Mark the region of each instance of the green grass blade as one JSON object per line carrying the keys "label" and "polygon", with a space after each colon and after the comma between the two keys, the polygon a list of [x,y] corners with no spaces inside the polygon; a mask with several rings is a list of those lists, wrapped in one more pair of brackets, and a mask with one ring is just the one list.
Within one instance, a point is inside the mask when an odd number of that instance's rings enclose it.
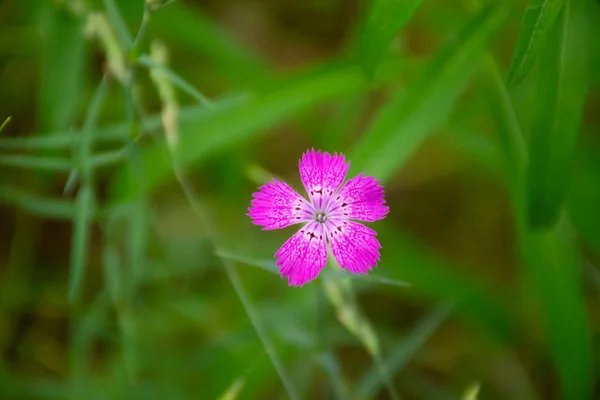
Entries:
{"label": "green grass blade", "polygon": [[514,178],[522,179],[524,174],[527,162],[527,146],[512,103],[496,63],[491,55],[487,54],[484,58],[483,62],[485,70],[489,80],[490,89],[489,93],[492,115],[499,131],[499,138],[500,146],[503,152],[506,169],[511,170]]}
{"label": "green grass blade", "polygon": [[42,57],[39,82],[38,110],[39,124],[43,129],[50,131],[66,129],[71,126],[81,110],[87,70],[88,53],[88,44],[83,34],[84,26],[83,18],[68,12],[53,2],[46,2],[42,5],[50,8],[46,15],[46,26],[42,37],[44,41],[40,48]]}
{"label": "green grass blade", "polygon": [[599,153],[590,154],[582,149],[581,149],[578,155],[572,185],[572,191],[568,200],[569,214],[583,242],[592,248],[599,257],[600,255],[600,207],[597,206],[600,204],[600,165],[591,160],[600,160]]}
{"label": "green grass blade", "polygon": [[163,74],[178,88],[187,93],[204,106],[209,108],[213,108],[213,103],[203,94],[197,89],[167,67],[156,63],[147,55],[142,55],[137,59],[137,63],[150,69],[160,69]]}
{"label": "green grass blade", "polygon": [[6,187],[0,186],[0,203],[2,203],[14,206],[34,215],[49,219],[68,220],[73,218],[75,207],[73,202],[62,198],[58,199],[36,196],[11,187]]}
{"label": "green grass blade", "polygon": [[408,159],[432,131],[442,123],[453,107],[475,69],[473,61],[485,47],[487,42],[502,26],[509,12],[505,6],[497,4],[485,8],[479,12],[461,32],[457,41],[448,45],[433,58],[420,76],[402,93],[394,98],[380,110],[379,114],[368,131],[355,147],[350,158],[352,161],[351,174],[361,172],[376,176],[383,180],[389,179],[394,172],[405,164]]}
{"label": "green grass blade", "polygon": [[59,158],[22,155],[0,155],[0,166],[19,168],[35,169],[40,170],[56,172],[67,172],[73,168],[72,160]]}
{"label": "green grass blade", "polygon": [[250,78],[254,80],[264,75],[264,69],[262,61],[256,56],[246,50],[223,31],[217,27],[206,17],[198,12],[197,8],[193,9],[182,2],[175,2],[153,14],[150,30],[154,31],[156,36],[163,38],[167,41],[171,40],[176,42],[181,48],[198,53],[205,57],[213,64],[214,68],[234,80],[243,82]]}
{"label": "green grass blade", "polygon": [[71,248],[69,286],[69,298],[72,302],[77,299],[82,282],[88,257],[91,226],[95,212],[95,197],[91,161],[93,137],[96,124],[101,109],[105,101],[108,90],[107,78],[103,77],[96,90],[89,106],[83,128],[81,132],[82,137],[75,155],[76,164],[81,175],[82,184],[76,199]]}
{"label": "green grass blade", "polygon": [[382,60],[394,38],[402,28],[410,19],[423,0],[374,0],[367,15],[364,27],[361,33],[358,51],[359,62],[368,76],[372,76]]}
{"label": "green grass blade", "polygon": [[5,121],[0,126],[0,133],[2,132],[6,125],[10,122],[11,118],[10,116],[8,117],[7,117]]}
{"label": "green grass blade", "polygon": [[529,167],[527,171],[527,199],[528,217],[530,225],[536,228],[549,227],[557,220],[566,196],[571,176],[574,148],[577,142],[587,92],[586,15],[586,0],[570,0],[564,8],[564,12],[556,23],[542,54],[534,113],[531,130],[529,148]]}
{"label": "green grass blade", "polygon": [[[336,314],[337,318],[342,325],[360,341],[373,360],[375,369],[382,384],[386,386],[388,392],[391,398],[395,400],[400,399],[392,380],[392,376],[386,363],[383,359],[380,342],[376,331],[360,306],[352,286],[352,282],[348,280],[342,281],[323,281],[323,290],[336,310]],[[330,262],[336,269],[340,268],[333,256],[329,257]]]}
{"label": "green grass blade", "polygon": [[[73,132],[39,132],[26,137],[0,137],[0,150],[20,150],[24,151],[45,150],[58,150],[62,149],[69,150],[81,140],[81,135],[79,131]],[[247,96],[237,94],[226,97],[214,102],[211,111],[202,105],[182,107],[180,114],[180,121],[185,124],[204,119],[219,109],[224,110],[240,104],[248,100]],[[129,123],[125,122],[98,128],[95,135],[91,140],[95,143],[103,144],[126,143],[130,137]],[[142,118],[140,129],[145,132],[152,132],[161,128],[161,117],[158,113]]]}
{"label": "green grass blade", "polygon": [[[181,123],[180,148],[179,161],[182,167],[198,161],[216,151],[252,138],[255,138],[268,132],[267,128],[296,112],[315,106],[331,99],[366,89],[366,82],[358,67],[344,65],[324,66],[326,67],[281,82],[265,92],[223,110],[217,110],[202,118],[192,119]],[[145,150],[142,156],[143,169],[146,174],[148,190],[167,180],[172,178],[170,161],[164,142]],[[129,196],[126,174],[119,170],[115,184],[122,189],[121,196]]]}
{"label": "green grass blade", "polygon": [[121,44],[123,48],[128,49],[132,46],[133,40],[131,35],[118,7],[113,0],[104,0],[105,9],[109,20],[115,31],[115,33]]}
{"label": "green grass blade", "polygon": [[[452,307],[446,305],[442,305],[437,307],[428,314],[402,339],[398,345],[389,351],[389,355],[386,356],[386,362],[391,374],[396,374],[401,368],[407,364],[410,360],[432,335],[449,315]],[[371,398],[380,390],[380,380],[378,376],[378,372],[372,368],[365,372],[356,385],[355,390],[359,398]]]}
{"label": "green grass blade", "polygon": [[515,86],[522,80],[532,67],[540,55],[544,46],[548,42],[551,30],[566,0],[530,0],[522,22],[507,78],[507,82],[509,86]]}
{"label": "green grass blade", "polygon": [[537,301],[548,339],[547,344],[560,380],[563,398],[568,400],[591,399],[594,379],[594,350],[588,318],[588,313],[581,285],[582,279],[582,267],[580,258],[576,254],[572,234],[568,225],[564,219],[552,230],[534,233],[528,232],[521,228],[522,251],[534,296]]}
{"label": "green grass blade", "polygon": [[[397,231],[386,231],[379,229],[381,236],[386,236],[388,242],[394,244],[394,251],[389,251],[382,255],[382,260],[385,260],[379,268],[388,270],[392,278],[411,282],[411,288],[405,291],[406,294],[438,301],[452,302],[456,310],[462,317],[483,327],[491,334],[503,341],[513,340],[515,334],[504,299],[498,291],[468,275],[462,274],[457,271],[457,267],[446,264],[430,254],[410,237]],[[385,266],[407,266],[404,268],[390,268]]]}
{"label": "green grass blade", "polygon": [[[330,281],[335,281],[351,279],[385,285],[400,287],[407,287],[411,285],[403,281],[382,276],[377,272],[372,272],[367,275],[353,275],[343,271],[327,270],[321,273],[323,280]],[[273,259],[259,259],[237,254],[231,251],[221,250],[217,250],[216,255],[222,258],[259,268],[272,274],[279,275],[278,269]]]}
{"label": "green grass blade", "polygon": [[345,381],[337,358],[331,352],[324,352],[316,355],[316,360],[329,377],[332,382],[333,389],[335,390],[336,398],[340,400],[347,400],[351,399],[348,386]]}

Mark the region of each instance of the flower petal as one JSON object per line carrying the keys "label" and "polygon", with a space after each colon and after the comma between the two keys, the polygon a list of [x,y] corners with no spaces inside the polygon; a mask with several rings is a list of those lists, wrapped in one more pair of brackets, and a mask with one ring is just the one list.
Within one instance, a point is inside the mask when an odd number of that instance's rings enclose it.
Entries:
{"label": "flower petal", "polygon": [[312,208],[308,201],[294,191],[290,186],[273,178],[273,183],[268,182],[253,194],[254,199],[251,202],[251,206],[248,210],[247,215],[252,218],[252,222],[257,225],[264,226],[263,230],[269,230],[283,228],[294,224],[308,221],[312,219]]}
{"label": "flower petal", "polygon": [[334,195],[336,191],[344,181],[349,167],[349,163],[345,163],[344,155],[335,153],[331,156],[328,152],[322,153],[320,150],[316,151],[313,149],[304,153],[299,163],[299,167],[301,179],[314,206],[318,209],[323,209],[324,205],[328,202],[330,197]]}
{"label": "flower petal", "polygon": [[373,268],[377,266],[377,262],[380,259],[379,250],[381,246],[376,237],[375,231],[361,224],[355,222],[337,219],[327,221],[326,225],[327,233],[332,252],[336,260],[341,267],[355,274],[365,274]]}
{"label": "flower petal", "polygon": [[311,221],[285,242],[275,255],[277,259],[276,265],[280,267],[280,271],[282,278],[287,276],[289,286],[301,286],[317,277],[319,272],[326,266],[327,256],[326,234],[323,224]]}
{"label": "flower petal", "polygon": [[376,181],[373,177],[365,176],[362,173],[357,176],[347,181],[345,185],[341,188],[329,210],[328,215],[332,218],[352,219],[369,222],[379,220],[385,217],[389,211],[389,207],[385,205],[384,190],[377,179]]}

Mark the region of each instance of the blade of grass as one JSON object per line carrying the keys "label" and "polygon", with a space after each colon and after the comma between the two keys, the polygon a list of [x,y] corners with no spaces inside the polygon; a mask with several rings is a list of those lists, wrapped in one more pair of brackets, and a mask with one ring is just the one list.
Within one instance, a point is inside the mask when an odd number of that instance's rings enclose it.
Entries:
{"label": "blade of grass", "polygon": [[[372,272],[368,275],[354,275],[341,271],[330,270],[322,272],[321,276],[323,280],[332,281],[336,281],[349,279],[353,279],[380,284],[402,287],[410,286],[410,283],[387,277],[381,276],[374,272]],[[229,251],[220,249],[216,251],[216,256],[258,268],[273,274],[279,275],[279,271],[273,260],[258,259],[242,255]]]}
{"label": "blade of grass", "polygon": [[359,62],[368,76],[372,76],[379,65],[394,38],[403,27],[410,19],[416,10],[421,5],[422,0],[374,0],[371,5],[364,23],[364,27],[361,33],[358,51]]}
{"label": "blade of grass", "polygon": [[[459,273],[457,267],[450,265],[438,259],[407,235],[397,230],[384,230],[380,226],[379,230],[382,237],[387,237],[388,243],[394,243],[394,252],[388,252],[382,257],[385,261],[379,268],[389,270],[392,277],[411,282],[411,289],[405,291],[406,294],[421,298],[433,299],[439,301],[451,302],[459,314],[470,322],[485,328],[493,336],[503,341],[508,341],[517,337],[507,311],[505,303],[507,299],[489,285],[478,281],[467,275]],[[386,268],[386,264],[406,266],[402,268]]]}
{"label": "blade of grass", "polygon": [[349,389],[343,378],[342,372],[338,361],[331,352],[322,352],[315,357],[318,363],[327,374],[331,380],[337,398],[341,400],[351,399]]}
{"label": "blade of grass", "polygon": [[69,172],[73,166],[72,161],[68,159],[64,159],[53,157],[46,157],[22,155],[0,155],[0,166],[9,167],[35,169],[56,172]]}
{"label": "blade of grass", "polygon": [[42,59],[40,63],[39,94],[37,107],[39,124],[44,130],[51,131],[66,129],[73,124],[81,109],[82,97],[87,70],[88,53],[88,45],[82,32],[84,28],[84,22],[82,18],[67,11],[53,2],[44,2],[41,6],[47,8],[44,31],[41,36],[43,43],[40,47]]}
{"label": "blade of grass", "polygon": [[[445,304],[437,307],[421,319],[411,331],[392,349],[386,357],[386,362],[391,374],[395,374],[404,367],[434,333],[449,315],[451,311],[452,307]],[[365,372],[357,383],[354,391],[360,399],[372,398],[380,389],[380,382],[377,370],[372,368]]]}
{"label": "blade of grass", "polygon": [[475,69],[473,61],[484,48],[487,42],[502,26],[508,14],[508,8],[500,4],[493,4],[482,9],[467,25],[461,32],[457,41],[447,45],[434,57],[416,80],[402,93],[395,97],[383,107],[367,132],[355,147],[352,156],[351,175],[360,172],[375,176],[384,181],[390,178],[393,173],[404,165],[408,159],[432,131],[442,123],[451,110]]}
{"label": "blade of grass", "polygon": [[582,278],[582,268],[574,246],[572,234],[566,220],[562,220],[554,229],[540,232],[530,232],[521,224],[519,235],[528,278],[545,327],[548,340],[547,346],[552,356],[559,378],[563,398],[567,400],[590,399],[592,394],[594,378],[593,346],[587,308],[581,286]]}
{"label": "blade of grass", "polygon": [[265,68],[262,61],[254,54],[247,51],[207,18],[199,12],[197,8],[193,9],[182,2],[176,2],[154,14],[150,28],[157,31],[156,36],[175,41],[182,48],[201,54],[211,62],[216,70],[234,80],[246,84],[249,79],[256,80],[265,75]]}
{"label": "blade of grass", "polygon": [[75,213],[73,217],[73,229],[71,247],[69,286],[69,300],[76,301],[83,279],[88,256],[91,225],[95,211],[95,198],[92,171],[90,160],[92,152],[92,139],[99,114],[107,95],[108,89],[108,83],[105,75],[99,84],[90,103],[82,131],[82,137],[77,150],[76,163],[81,175],[82,185],[78,193],[75,205]]}
{"label": "blade of grass", "polygon": [[[201,159],[216,151],[251,138],[255,138],[268,132],[267,128],[301,110],[316,106],[330,99],[367,89],[367,84],[359,68],[347,64],[337,65],[324,65],[316,69],[292,78],[279,81],[268,90],[229,108],[215,111],[200,119],[191,119],[181,126],[179,161],[183,167]],[[146,181],[150,189],[170,178],[171,168],[164,142],[145,150],[143,156],[143,169],[146,174]],[[123,172],[118,170],[113,187],[121,199],[129,197],[127,178]]]}
{"label": "blade of grass", "polygon": [[578,137],[587,92],[586,15],[586,0],[569,0],[552,31],[541,55],[541,68],[539,74],[537,93],[531,129],[529,151],[529,163],[526,180],[527,190],[527,206],[529,223],[535,228],[545,228],[555,223],[561,211],[570,183],[574,150]]}
{"label": "blade of grass", "polygon": [[73,218],[75,207],[72,201],[66,200],[61,198],[57,199],[33,195],[11,187],[6,187],[0,186],[0,202],[6,204],[13,205],[29,213],[48,219],[69,220]]}
{"label": "blade of grass", "polygon": [[[391,374],[386,363],[383,359],[381,352],[381,347],[379,339],[374,328],[359,306],[358,302],[352,287],[351,281],[345,280],[340,282],[332,281],[323,281],[323,289],[329,300],[336,310],[336,315],[340,323],[351,333],[358,338],[373,360],[375,369],[382,384],[386,386],[388,392],[391,398],[395,400],[401,399],[394,386]],[[330,255],[329,259],[332,266],[340,268],[334,258]]]}
{"label": "blade of grass", "polygon": [[483,61],[484,69],[488,77],[491,91],[489,91],[492,114],[497,124],[499,131],[499,138],[500,144],[505,156],[505,164],[507,169],[511,170],[514,178],[522,179],[524,174],[527,162],[527,148],[522,131],[518,122],[513,105],[496,63],[490,54],[485,55]]}
{"label": "blade of grass", "polygon": [[6,125],[10,122],[11,118],[10,116],[8,117],[7,117],[5,121],[4,121],[0,127],[0,133],[2,132]]}
{"label": "blade of grass", "polygon": [[[16,137],[6,138],[0,137],[0,150],[22,150],[26,151],[41,150],[49,150],[70,149],[82,139],[79,131],[76,132],[39,132],[27,137]],[[129,122],[121,123],[97,128],[97,134],[91,139],[95,143],[110,144],[115,142],[120,143],[126,142],[130,138]],[[182,108],[180,114],[182,123],[203,120],[213,113],[216,110],[208,110],[203,106],[188,106]],[[248,96],[242,95],[232,95],[213,102],[215,109],[227,109],[240,104],[248,100]],[[161,116],[157,114],[155,115],[150,115],[142,119],[140,125],[140,130],[147,132],[155,131],[161,127]]]}
{"label": "blade of grass", "polygon": [[462,397],[462,400],[477,400],[478,398],[479,393],[480,389],[480,385],[479,381],[469,385],[465,391]]}
{"label": "blade of grass", "polygon": [[133,42],[132,37],[122,16],[117,6],[113,0],[103,0],[108,18],[115,31],[115,33],[119,40],[123,48],[128,49],[132,46]]}
{"label": "blade of grass", "polygon": [[[163,106],[162,115],[166,141],[177,180],[200,223],[209,237],[214,249],[218,248],[216,241],[216,235],[210,218],[188,180],[183,169],[183,165],[179,159],[183,144],[180,140],[178,121],[178,106],[173,88],[168,78],[159,70],[153,70],[151,76],[160,96]],[[254,328],[265,350],[278,374],[287,393],[292,400],[301,398],[283,366],[273,344],[268,335],[258,312],[245,289],[234,265],[225,259],[221,259],[224,269]],[[155,61],[160,64],[166,63],[166,48],[159,42],[154,42],[151,55]]]}
{"label": "blade of grass", "polygon": [[597,206],[600,204],[600,165],[594,165],[593,159],[600,159],[598,153],[594,153],[587,148],[582,147],[577,155],[576,166],[572,186],[572,191],[568,202],[569,210],[569,214],[583,242],[594,250],[596,254],[600,256],[600,207]]}
{"label": "blade of grass", "polygon": [[543,48],[546,44],[553,26],[566,0],[530,0],[521,24],[517,41],[508,74],[507,83],[510,86],[515,86],[521,81],[533,66],[535,62],[541,54]]}
{"label": "blade of grass", "polygon": [[156,64],[148,55],[141,55],[136,61],[136,63],[150,69],[158,68],[167,77],[168,77],[175,86],[187,93],[205,107],[211,109],[214,107],[213,102],[210,100],[197,89],[171,70],[168,67]]}

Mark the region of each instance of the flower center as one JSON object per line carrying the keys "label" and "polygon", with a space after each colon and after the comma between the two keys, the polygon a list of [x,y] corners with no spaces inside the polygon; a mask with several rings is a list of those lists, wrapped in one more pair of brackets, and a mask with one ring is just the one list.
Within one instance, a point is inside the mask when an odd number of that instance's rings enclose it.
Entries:
{"label": "flower center", "polygon": [[323,212],[317,212],[315,216],[315,221],[321,223],[325,223],[327,220],[328,219],[326,214]]}

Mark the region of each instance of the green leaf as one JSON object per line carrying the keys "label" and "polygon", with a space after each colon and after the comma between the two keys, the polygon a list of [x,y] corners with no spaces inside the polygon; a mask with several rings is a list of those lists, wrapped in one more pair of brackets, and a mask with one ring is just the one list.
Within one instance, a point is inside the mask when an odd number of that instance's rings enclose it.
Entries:
{"label": "green leaf", "polygon": [[369,130],[357,144],[350,158],[352,160],[351,173],[365,172],[386,181],[398,168],[402,167],[432,131],[442,123],[451,110],[465,87],[476,67],[473,61],[485,47],[487,42],[500,28],[508,15],[508,9],[502,5],[496,4],[485,8],[479,12],[461,32],[457,41],[448,45],[432,59],[417,79],[402,93],[398,95],[382,108]]}
{"label": "green leaf", "polygon": [[586,0],[570,0],[556,24],[541,56],[542,67],[540,70],[529,144],[529,164],[526,177],[528,218],[531,226],[541,228],[550,226],[557,220],[567,193],[571,177],[574,149],[577,142],[587,91],[586,14]]}
{"label": "green leaf", "polygon": [[[542,49],[548,41],[553,26],[564,4],[565,0],[530,0],[520,27],[519,34],[507,78],[507,82],[509,86],[515,86],[520,82],[533,66],[542,51]],[[552,39],[549,43],[553,43]]]}
{"label": "green leaf", "polygon": [[379,65],[394,38],[400,30],[410,19],[423,0],[374,0],[369,11],[361,34],[358,55],[360,59],[360,63],[367,75],[372,76]]}

